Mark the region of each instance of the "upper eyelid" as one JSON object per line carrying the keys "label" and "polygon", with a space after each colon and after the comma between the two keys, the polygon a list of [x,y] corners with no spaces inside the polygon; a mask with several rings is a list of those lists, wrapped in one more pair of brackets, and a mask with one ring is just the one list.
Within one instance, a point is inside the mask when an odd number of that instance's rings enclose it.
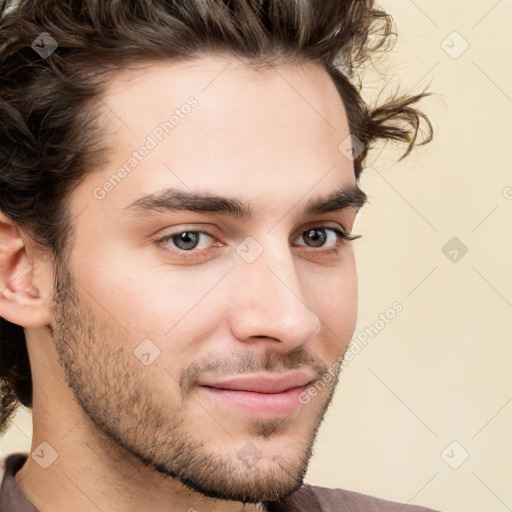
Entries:
{"label": "upper eyelid", "polygon": [[302,229],[298,232],[300,233],[304,233],[303,232],[311,229],[316,227],[321,228],[328,228],[337,229],[348,234],[349,234],[350,230],[346,229],[342,224],[338,222],[337,225],[327,224],[330,222],[328,221],[320,221],[314,222],[316,221],[312,221],[305,224],[303,225],[307,227],[300,228]]}
{"label": "upper eyelid", "polygon": [[[217,240],[217,236],[203,229],[195,227],[189,228],[181,228],[178,230],[168,234],[158,237],[157,241],[163,241],[180,234],[186,232],[194,232],[203,234],[209,237],[214,240]],[[318,223],[312,222],[310,226],[301,228],[293,237],[295,238],[301,235],[307,231],[316,227],[321,228],[336,230],[340,231],[346,234],[351,234],[342,226],[335,226]]]}
{"label": "upper eyelid", "polygon": [[[327,224],[330,221],[315,221],[311,221],[302,226],[300,229],[296,230],[296,233],[301,234],[306,231],[316,227],[321,228],[329,228],[338,229],[348,234],[350,230],[347,230],[342,224],[338,223],[337,225]],[[180,228],[175,231],[163,235],[158,238],[164,238],[185,232],[200,232],[206,234],[210,236],[216,236],[215,234],[211,233],[205,228],[192,225],[183,224],[178,226]],[[213,231],[221,231],[220,229],[216,228],[212,225]]]}

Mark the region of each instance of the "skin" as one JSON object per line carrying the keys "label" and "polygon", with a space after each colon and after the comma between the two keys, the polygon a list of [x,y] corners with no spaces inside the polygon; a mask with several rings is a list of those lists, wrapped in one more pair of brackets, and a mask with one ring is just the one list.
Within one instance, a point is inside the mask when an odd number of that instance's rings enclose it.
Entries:
{"label": "skin", "polygon": [[[258,502],[289,494],[299,486],[306,470],[314,438],[334,390],[334,380],[283,419],[259,419],[218,401],[193,384],[202,378],[242,374],[275,373],[299,367],[319,379],[344,353],[354,331],[357,313],[357,277],[352,242],[345,241],[334,253],[335,235],[326,229],[324,246],[316,246],[302,233],[314,227],[335,227],[351,233],[358,207],[303,217],[300,211],[311,198],[325,197],[340,186],[355,186],[353,164],[337,148],[350,133],[344,107],[327,73],[315,64],[278,66],[258,71],[228,56],[207,56],[191,61],[154,63],[118,73],[105,90],[100,122],[111,148],[107,165],[92,172],[72,193],[69,204],[73,217],[73,246],[55,273],[50,256],[35,246],[26,233],[2,215],[1,275],[3,280],[0,315],[25,327],[34,385],[32,451],[47,441],[59,456],[46,470],[31,456],[16,475],[16,481],[29,500],[41,510],[120,511],[261,510]],[[254,213],[250,219],[237,219],[223,213],[175,211],[127,212],[126,208],[143,195],[156,193],[169,187],[212,193],[249,203]],[[199,104],[120,182],[100,200],[94,194],[146,139],[147,135],[193,95]],[[165,243],[177,253],[166,252],[158,238],[190,230],[206,230],[212,237],[202,235],[198,249],[186,252],[167,239]],[[235,249],[251,236],[263,251],[248,264]],[[150,351],[158,346],[159,356],[146,366],[133,353],[143,340],[151,340]],[[249,464],[239,453],[246,446],[257,447],[259,460]]]}

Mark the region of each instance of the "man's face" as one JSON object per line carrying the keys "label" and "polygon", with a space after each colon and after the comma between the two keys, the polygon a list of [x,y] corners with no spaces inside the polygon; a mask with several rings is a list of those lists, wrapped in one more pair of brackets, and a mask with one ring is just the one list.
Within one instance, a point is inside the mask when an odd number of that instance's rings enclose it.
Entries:
{"label": "man's face", "polygon": [[[350,134],[343,105],[332,82],[322,68],[282,66],[257,72],[219,56],[185,63],[163,63],[120,73],[101,98],[105,106],[102,125],[111,148],[108,165],[91,173],[72,194],[70,203],[75,230],[69,261],[58,270],[55,303],[54,340],[68,381],[87,418],[117,446],[160,473],[170,475],[206,495],[242,501],[272,500],[296,490],[304,475],[315,435],[332,395],[335,380],[328,378],[306,404],[298,397],[331,369],[346,349],[355,327],[357,308],[356,270],[351,242],[336,239],[336,230],[351,232],[357,211],[355,206],[332,210],[332,203],[319,212],[305,211],[311,202],[356,185],[352,163],[337,147]],[[186,203],[191,198],[175,196],[177,191],[235,199],[238,210],[218,200]]]}

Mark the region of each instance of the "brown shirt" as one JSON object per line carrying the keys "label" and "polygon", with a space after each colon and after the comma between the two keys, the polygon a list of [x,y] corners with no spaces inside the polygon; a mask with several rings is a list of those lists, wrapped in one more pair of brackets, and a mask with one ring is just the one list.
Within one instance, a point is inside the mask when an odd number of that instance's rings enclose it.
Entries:
{"label": "brown shirt", "polygon": [[[278,503],[269,504],[268,508],[269,512],[402,512],[435,512],[427,508],[393,502],[354,492],[341,489],[334,489],[312,486],[305,484],[295,493]],[[23,494],[14,477],[17,471],[21,468],[28,457],[28,453],[13,453],[4,458],[0,466],[0,512],[40,512]]]}

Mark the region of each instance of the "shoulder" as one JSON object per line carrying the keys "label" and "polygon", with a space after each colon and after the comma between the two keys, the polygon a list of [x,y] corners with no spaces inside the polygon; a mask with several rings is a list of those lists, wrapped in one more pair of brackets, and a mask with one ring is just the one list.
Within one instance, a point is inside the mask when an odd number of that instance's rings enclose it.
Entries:
{"label": "shoulder", "polygon": [[27,499],[17,485],[15,475],[19,469],[23,466],[28,457],[28,453],[18,452],[3,456],[0,462],[0,512],[37,512],[37,510]]}
{"label": "shoulder", "polygon": [[5,478],[16,473],[19,468],[25,463],[27,459],[29,454],[25,452],[17,452],[4,455],[2,455],[0,459],[0,482],[3,482]]}
{"label": "shoulder", "polygon": [[20,452],[10,453],[12,454],[3,455],[0,460],[0,489],[3,489],[5,486],[5,482],[15,475],[18,469],[23,465],[27,458],[29,454]]}
{"label": "shoulder", "polygon": [[329,488],[304,484],[299,490],[284,500],[281,507],[276,508],[284,512],[294,512],[316,510],[324,512],[426,512],[434,512],[433,510],[422,506],[396,502],[356,492],[338,488],[333,489]]}

